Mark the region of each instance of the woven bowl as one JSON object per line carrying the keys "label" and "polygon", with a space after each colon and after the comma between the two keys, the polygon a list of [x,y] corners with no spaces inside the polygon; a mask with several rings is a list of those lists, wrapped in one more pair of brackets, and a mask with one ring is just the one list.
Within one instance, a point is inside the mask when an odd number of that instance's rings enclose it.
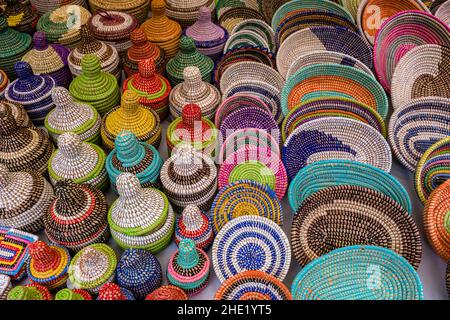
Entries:
{"label": "woven bowl", "polygon": [[115,11],[124,12],[133,15],[140,23],[144,22],[148,15],[149,9],[149,0],[134,0],[130,1],[114,0],[88,0],[90,8],[94,14],[98,11],[106,11],[111,10]]}
{"label": "woven bowl", "polygon": [[415,170],[422,156],[433,144],[450,135],[450,128],[448,124],[450,123],[450,104],[449,99],[436,97],[428,97],[416,99],[405,105],[395,110],[390,119],[388,132],[389,140],[395,155],[402,165],[411,171]]}
{"label": "woven bowl", "polygon": [[405,259],[391,250],[372,246],[353,246],[335,250],[315,260],[302,269],[293,282],[291,290],[294,300],[424,300],[423,286],[417,273]]}
{"label": "woven bowl", "polygon": [[220,25],[224,28],[230,33],[237,25],[243,21],[247,20],[252,19],[264,20],[264,18],[259,11],[249,7],[237,7],[229,9],[222,14],[218,13],[218,21]]}
{"label": "woven bowl", "polygon": [[377,191],[389,197],[400,205],[411,214],[412,212],[412,204],[409,196],[406,190],[398,180],[391,175],[382,170],[367,164],[350,160],[324,160],[308,165],[299,172],[289,186],[288,196],[290,206],[293,212],[296,212],[305,199],[319,191],[334,186],[357,186]]}
{"label": "woven bowl", "polygon": [[450,25],[450,2],[448,1],[446,1],[446,2],[439,6],[440,7],[436,10],[435,15],[436,17],[448,25]]}
{"label": "woven bowl", "polygon": [[261,20],[257,19],[247,19],[242,21],[234,27],[231,33],[233,34],[240,31],[245,30],[249,30],[255,32],[264,38],[264,39],[269,46],[269,50],[273,51],[276,49],[274,41],[274,30],[272,30],[271,26],[265,22]]}
{"label": "woven bowl", "polygon": [[63,1],[59,0],[30,0],[29,2],[35,7],[40,15],[42,15],[59,7],[63,4],[68,4],[77,5],[87,8],[87,4],[85,0],[65,0],[62,4],[61,2]]}
{"label": "woven bowl", "polygon": [[233,33],[230,35],[224,47],[224,53],[232,49],[237,48],[244,46],[254,46],[263,48],[270,49],[270,47],[265,38],[256,32],[249,30],[242,30]]}

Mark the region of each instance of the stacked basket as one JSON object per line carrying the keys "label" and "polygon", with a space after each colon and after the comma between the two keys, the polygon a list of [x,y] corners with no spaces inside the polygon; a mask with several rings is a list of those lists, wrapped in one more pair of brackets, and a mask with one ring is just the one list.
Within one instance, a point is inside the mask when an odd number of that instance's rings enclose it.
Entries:
{"label": "stacked basket", "polygon": [[88,0],[90,8],[92,9],[93,13],[108,11],[109,10],[123,12],[134,16],[140,23],[144,22],[147,17],[149,9],[149,0],[135,0],[131,1],[113,0],[107,0],[109,1],[101,0]]}

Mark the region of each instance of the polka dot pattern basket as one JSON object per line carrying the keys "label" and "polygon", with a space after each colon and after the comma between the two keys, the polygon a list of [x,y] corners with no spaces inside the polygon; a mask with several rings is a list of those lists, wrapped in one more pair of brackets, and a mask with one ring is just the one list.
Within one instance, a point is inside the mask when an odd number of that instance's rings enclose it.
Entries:
{"label": "polka dot pattern basket", "polygon": [[193,205],[188,205],[183,211],[181,215],[177,219],[175,229],[175,241],[178,245],[183,239],[189,239],[193,240],[198,248],[202,249],[206,252],[212,244],[214,238],[214,234],[212,228],[211,220],[209,216],[203,213],[197,206]]}
{"label": "polka dot pattern basket", "polygon": [[178,287],[170,285],[166,285],[159,288],[154,291],[147,296],[145,300],[188,300],[188,297],[184,290],[183,290]]}
{"label": "polka dot pattern basket", "polygon": [[108,301],[127,300],[136,300],[133,294],[130,290],[124,288],[114,283],[106,283],[99,288],[99,293],[97,299],[98,300]]}

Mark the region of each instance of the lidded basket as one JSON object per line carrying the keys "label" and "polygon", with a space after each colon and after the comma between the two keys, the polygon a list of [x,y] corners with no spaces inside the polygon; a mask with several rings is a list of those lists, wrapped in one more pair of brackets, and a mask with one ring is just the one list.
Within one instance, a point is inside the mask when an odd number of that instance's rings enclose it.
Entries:
{"label": "lidded basket", "polygon": [[23,106],[17,103],[11,102],[5,99],[1,99],[3,100],[0,100],[0,112],[10,112],[13,116],[17,124],[21,127],[32,127],[34,126],[31,121],[27,113],[23,107]]}
{"label": "lidded basket", "polygon": [[175,241],[178,245],[183,239],[189,239],[193,240],[198,248],[202,249],[206,252],[212,244],[214,238],[214,234],[212,228],[210,217],[201,211],[197,206],[193,205],[188,205],[183,211],[181,215],[177,219],[175,230]]}
{"label": "lidded basket", "polygon": [[7,296],[7,300],[17,301],[20,300],[51,300],[53,299],[52,295],[49,290],[49,289],[44,286],[37,284],[30,284],[23,286],[19,286],[21,285],[15,287],[9,292]]}
{"label": "lidded basket", "polygon": [[149,8],[149,0],[135,0],[131,1],[115,0],[88,0],[91,9],[93,13],[99,12],[103,12],[109,10],[113,10],[123,12],[132,15],[141,23],[146,19],[148,14]]}
{"label": "lidded basket", "polygon": [[106,283],[100,287],[97,300],[111,301],[124,300],[135,300],[135,298],[132,292],[127,289],[123,288],[118,285],[114,283]]}
{"label": "lidded basket", "polygon": [[79,289],[72,289],[64,288],[57,292],[55,296],[55,300],[65,300],[69,301],[74,300],[74,301],[79,300],[92,300],[90,293],[85,290]]}
{"label": "lidded basket", "polygon": [[14,0],[6,0],[6,7],[2,13],[6,18],[8,22],[9,27],[13,28],[18,31],[30,34],[32,34],[34,31],[39,18],[38,13],[34,7],[31,4],[24,1]]}

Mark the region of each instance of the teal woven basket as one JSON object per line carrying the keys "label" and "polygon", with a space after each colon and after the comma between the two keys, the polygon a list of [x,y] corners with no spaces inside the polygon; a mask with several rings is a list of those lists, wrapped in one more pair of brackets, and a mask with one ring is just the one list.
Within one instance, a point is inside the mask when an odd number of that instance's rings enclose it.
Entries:
{"label": "teal woven basket", "polygon": [[424,300],[423,286],[417,273],[405,259],[391,250],[379,247],[369,246],[352,246],[335,250],[314,260],[300,271],[294,280],[291,289],[293,299],[298,300]]}
{"label": "teal woven basket", "polygon": [[378,191],[390,197],[398,203],[411,214],[412,212],[412,206],[410,198],[407,192],[400,182],[396,180],[393,176],[380,169],[365,163],[348,160],[326,160],[311,164],[303,168],[296,176],[289,186],[288,195],[290,206],[293,212],[297,211],[303,201],[308,197],[318,191],[332,186],[349,185],[360,186]]}

